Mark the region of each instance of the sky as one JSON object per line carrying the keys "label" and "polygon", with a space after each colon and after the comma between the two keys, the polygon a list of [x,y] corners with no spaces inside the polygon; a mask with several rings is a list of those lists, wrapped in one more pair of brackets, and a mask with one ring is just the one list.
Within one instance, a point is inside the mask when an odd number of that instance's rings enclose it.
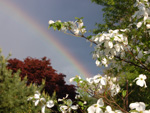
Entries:
{"label": "sky", "polygon": [[[29,56],[31,57],[40,59],[45,56],[51,60],[51,64],[58,73],[62,73],[66,75],[66,82],[70,78],[76,75],[83,77],[91,77],[99,73],[102,74],[103,68],[96,67],[95,62],[92,58],[91,52],[94,50],[94,46],[90,47],[90,43],[84,39],[77,37],[70,36],[58,31],[54,31],[52,28],[48,30],[48,20],[57,20],[66,21],[75,20],[75,17],[84,17],[83,21],[88,31],[95,28],[95,22],[102,23],[102,19],[103,15],[101,11],[102,7],[94,3],[89,0],[0,0],[0,48],[2,48],[2,53],[6,56],[11,52],[12,56],[9,58],[16,58],[22,60]],[[87,33],[86,36],[87,36],[91,33]]]}

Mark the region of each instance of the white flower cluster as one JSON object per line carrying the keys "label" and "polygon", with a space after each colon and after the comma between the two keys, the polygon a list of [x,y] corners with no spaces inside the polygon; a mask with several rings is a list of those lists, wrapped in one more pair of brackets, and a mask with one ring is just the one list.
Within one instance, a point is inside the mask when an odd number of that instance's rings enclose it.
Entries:
{"label": "white flower cluster", "polygon": [[46,102],[46,99],[40,96],[42,95],[37,91],[36,92],[33,97],[30,97],[27,99],[28,101],[33,100],[33,101],[35,104],[36,107],[40,101],[41,105],[42,103],[41,113],[45,113],[45,107],[51,108],[55,105],[54,104],[53,100],[50,100]]}
{"label": "white flower cluster", "polygon": [[[104,107],[104,103],[102,98],[101,98],[97,100],[97,103],[92,105],[87,109],[88,113],[124,113],[120,110],[115,110],[113,111],[111,107],[112,106],[107,105],[109,106],[106,106],[105,110]],[[131,110],[130,109],[130,113],[150,113],[150,110],[145,110],[146,107],[145,103],[141,102],[134,102],[136,103],[131,103],[129,106]],[[103,111],[104,110],[106,111]]]}
{"label": "white flower cluster", "polygon": [[109,63],[114,57],[115,56],[120,56],[121,58],[125,56],[125,51],[127,44],[128,46],[128,41],[127,36],[122,33],[119,32],[124,32],[128,30],[126,29],[118,29],[116,30],[109,30],[109,32],[107,33],[100,33],[97,35],[92,37],[92,40],[97,43],[96,47],[95,48],[95,52],[93,54],[93,59],[97,59],[96,61],[96,65],[99,66],[105,65],[103,66],[107,67],[108,65],[108,61],[109,59]]}
{"label": "white flower cluster", "polygon": [[59,20],[55,22],[52,20],[49,21],[49,25],[56,24],[54,23],[61,22],[62,24],[62,25],[60,29],[62,31],[66,33],[67,31],[68,30],[75,35],[78,36],[79,34],[82,35],[87,32],[86,31],[86,30],[83,23],[82,19],[78,19],[77,21],[74,21],[62,22]]}
{"label": "white flower cluster", "polygon": [[[125,34],[126,31],[131,31],[128,29],[117,29],[115,30],[109,30],[108,33],[104,32],[105,33],[100,33],[95,36],[92,37],[92,40],[97,43],[95,50],[93,54],[93,59],[96,59],[96,62],[95,62],[97,66],[100,66],[105,65],[103,66],[108,67],[108,64],[112,62],[115,63],[115,60],[113,60],[114,56],[119,56],[120,58],[124,58],[125,56],[125,51],[131,50],[129,49],[131,48],[128,44],[128,38]],[[135,24],[135,21],[132,25],[137,24],[136,25],[138,29],[139,28],[143,25],[142,24],[146,25],[147,29],[150,29],[150,3],[146,0],[145,0],[142,2],[138,0],[137,0],[134,6],[138,8],[138,10],[132,16],[132,18],[136,18],[137,20],[137,21]],[[137,56],[138,58],[142,58],[144,56],[144,52],[145,51],[140,50],[139,52],[138,50],[138,54]],[[149,62],[150,58],[150,57],[147,57],[147,62]],[[139,43],[138,39],[137,42],[138,43]],[[129,25],[130,27],[131,25],[131,24]],[[135,52],[135,50],[132,51]],[[145,53],[145,54],[149,54],[147,53]]]}
{"label": "white flower cluster", "polygon": [[[137,26],[136,24],[137,28],[139,28],[143,25],[142,24],[146,25],[147,29],[150,29],[150,23],[147,21],[150,21],[150,2],[149,4],[148,0],[136,0],[136,4],[135,2],[134,7],[137,7],[138,9],[134,14],[133,16],[132,14],[132,18],[136,18],[141,20],[139,22],[138,20]],[[141,19],[142,17],[142,21]]]}
{"label": "white flower cluster", "polygon": [[[104,92],[107,92],[107,95],[109,91],[110,93],[109,97],[110,96],[112,96],[112,97],[118,94],[119,93],[121,88],[120,87],[118,83],[117,85],[117,81],[118,81],[116,77],[112,77],[106,76],[108,75],[103,76],[99,74],[98,75],[94,75],[96,76],[90,78],[86,78],[85,82],[80,76],[77,76],[70,78],[70,82],[76,81],[76,82],[82,86],[82,84],[83,84],[89,88],[88,93],[92,95],[96,94],[101,95],[102,93],[102,96]],[[120,110],[114,110],[114,112],[110,106],[106,106],[106,108],[105,112],[102,112],[104,111],[100,108],[104,108],[104,103],[102,98],[101,98],[97,100],[97,103],[92,105],[87,109],[88,113],[96,113],[94,112],[98,113],[124,113]],[[131,103],[129,107],[130,107],[131,111],[131,112],[129,113],[137,113],[141,112],[146,113],[150,113],[150,110],[145,110],[145,103],[141,102],[139,103],[135,102],[137,103]],[[146,81],[146,75],[142,74],[140,74],[139,77],[138,77],[133,81],[136,81],[136,84],[141,87],[146,87],[144,88],[148,87],[146,85],[145,79]],[[135,109],[134,112],[132,112],[133,109]],[[135,112],[136,109],[137,112]]]}
{"label": "white flower cluster", "polygon": [[95,91],[96,92],[99,94],[101,94],[105,92],[110,92],[110,96],[112,96],[112,97],[119,93],[120,89],[120,87],[118,83],[117,82],[117,78],[115,77],[108,77],[107,75],[103,76],[99,74],[91,78],[86,78],[86,79],[85,81],[80,78],[82,77],[77,76],[70,79],[71,83],[72,81],[76,81],[78,79],[80,84],[86,84],[87,87],[88,85],[88,89],[92,89],[93,90],[89,90],[89,93],[93,95]]}
{"label": "white flower cluster", "polygon": [[107,106],[105,112],[102,112],[104,111],[100,108],[103,107],[104,107],[104,103],[102,98],[101,98],[99,99],[98,99],[97,103],[92,105],[87,109],[88,113],[124,113],[122,111],[118,110],[113,111],[111,107],[109,106]]}
{"label": "white flower cluster", "polygon": [[71,99],[67,99],[68,95],[68,94],[65,95],[67,96],[62,99],[58,99],[58,101],[61,101],[65,104],[60,105],[60,109],[62,113],[69,113],[67,112],[71,113],[72,110],[77,110],[78,109],[78,105],[73,105],[73,103]]}
{"label": "white flower cluster", "polygon": [[[146,106],[145,103],[141,102],[134,102],[136,103],[131,103],[129,106],[131,110],[131,113],[150,113],[150,110],[145,110]],[[132,111],[133,109],[137,111]]]}

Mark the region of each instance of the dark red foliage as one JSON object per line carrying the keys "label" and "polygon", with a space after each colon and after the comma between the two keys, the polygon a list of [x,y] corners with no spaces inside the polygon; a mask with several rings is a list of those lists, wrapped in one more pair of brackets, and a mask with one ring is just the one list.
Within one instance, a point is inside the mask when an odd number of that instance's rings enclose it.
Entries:
{"label": "dark red foliage", "polygon": [[59,74],[56,73],[56,70],[53,69],[51,65],[50,60],[45,57],[44,56],[41,60],[34,58],[28,57],[22,61],[15,58],[13,59],[9,59],[8,62],[7,66],[8,68],[13,70],[13,72],[16,72],[19,68],[21,71],[21,72],[20,76],[22,80],[26,75],[28,80],[27,83],[27,85],[31,83],[36,83],[34,84],[41,85],[42,83],[42,79],[46,80],[45,81],[45,85],[44,89],[46,93],[47,93],[51,96],[52,95],[54,91],[56,91],[57,97],[60,98],[65,97],[67,93],[71,99],[74,99],[75,95],[75,86],[73,85],[67,85],[64,79],[67,76],[61,73]]}

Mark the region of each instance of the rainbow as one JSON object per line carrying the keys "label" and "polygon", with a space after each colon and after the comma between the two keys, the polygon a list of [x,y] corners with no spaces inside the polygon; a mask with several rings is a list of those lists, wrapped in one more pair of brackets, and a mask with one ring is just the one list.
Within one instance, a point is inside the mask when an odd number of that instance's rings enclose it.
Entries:
{"label": "rainbow", "polygon": [[32,30],[34,31],[32,32],[38,32],[40,35],[42,39],[46,43],[51,44],[54,48],[54,50],[58,51],[63,57],[64,55],[65,60],[67,60],[77,71],[82,78],[89,77],[91,76],[91,73],[89,72],[88,71],[74,56],[70,54],[70,53],[53,35],[40,25],[40,23],[36,22],[36,19],[34,19],[25,12],[15,4],[9,1],[2,0],[1,3],[4,7],[5,5],[6,10],[10,12],[10,13],[15,15],[15,18],[21,19],[21,21],[23,21],[26,26]]}

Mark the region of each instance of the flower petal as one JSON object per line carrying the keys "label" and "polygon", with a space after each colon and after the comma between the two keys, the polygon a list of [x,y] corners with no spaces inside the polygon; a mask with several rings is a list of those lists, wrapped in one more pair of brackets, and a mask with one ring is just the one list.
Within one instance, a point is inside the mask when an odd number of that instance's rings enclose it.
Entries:
{"label": "flower petal", "polygon": [[43,105],[41,109],[41,113],[45,113],[45,105]]}
{"label": "flower petal", "polygon": [[91,106],[87,109],[88,113],[94,113],[95,111],[95,107],[93,105]]}
{"label": "flower petal", "polygon": [[52,108],[54,106],[54,102],[51,100],[49,100],[46,104],[46,105],[48,108]]}
{"label": "flower petal", "polygon": [[39,99],[41,94],[37,91],[36,92],[34,95],[34,98],[37,99]]}
{"label": "flower petal", "polygon": [[30,97],[26,100],[29,101],[33,99],[33,97]]}
{"label": "flower petal", "polygon": [[97,108],[96,111],[96,113],[103,113],[103,112],[101,108]]}
{"label": "flower petal", "polygon": [[137,79],[136,84],[142,87],[144,86],[144,81],[140,80],[138,80]]}
{"label": "flower petal", "polygon": [[109,106],[107,106],[106,109],[108,112],[112,111],[112,108]]}
{"label": "flower petal", "polygon": [[78,109],[78,105],[74,105],[70,107],[72,108],[70,109],[77,110]]}
{"label": "flower petal", "polygon": [[39,102],[39,100],[35,100],[35,106],[37,106]]}
{"label": "flower petal", "polygon": [[101,98],[97,101],[97,105],[101,107],[105,106],[104,105],[103,99]]}

